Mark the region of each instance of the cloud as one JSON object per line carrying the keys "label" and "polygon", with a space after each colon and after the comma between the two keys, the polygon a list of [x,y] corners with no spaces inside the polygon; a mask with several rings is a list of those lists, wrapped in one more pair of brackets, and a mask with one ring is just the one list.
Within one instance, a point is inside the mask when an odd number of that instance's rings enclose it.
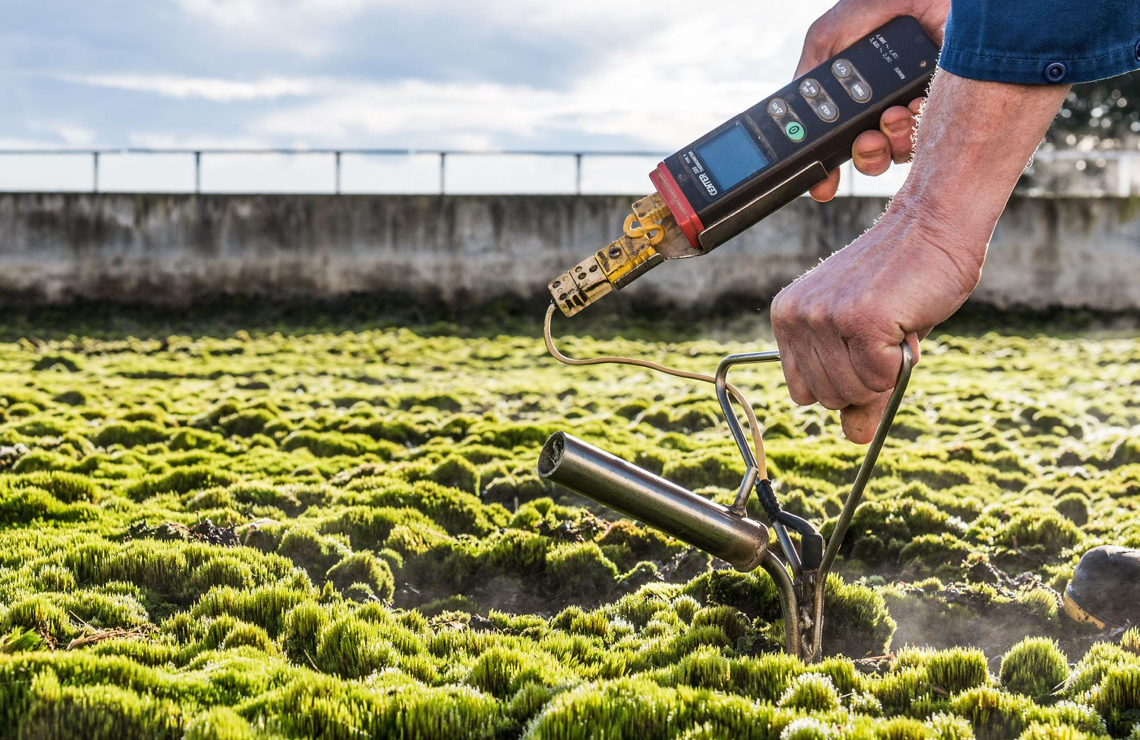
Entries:
{"label": "cloud", "polygon": [[84,126],[65,122],[32,120],[27,124],[29,131],[48,134],[52,140],[48,147],[58,146],[62,143],[65,147],[83,147],[90,146],[95,140],[96,136],[95,132]]}
{"label": "cloud", "polygon": [[[697,12],[680,0],[659,0],[655,6],[598,0],[558,4],[524,0],[430,0],[414,4],[395,0],[168,0],[146,4],[141,0],[120,0],[124,11],[116,21],[85,5],[69,15],[57,0],[29,2],[4,37],[18,48],[20,38],[59,39],[62,52],[51,58],[52,72],[42,54],[26,52],[0,85],[11,105],[0,135],[38,137],[32,121],[57,121],[62,128],[50,132],[55,140],[113,146],[163,140],[175,142],[242,141],[248,146],[674,149],[749,105],[789,78],[797,61],[803,30],[830,0],[801,0],[783,9],[750,0],[722,0]],[[63,31],[51,16],[70,18]]]}
{"label": "cloud", "polygon": [[370,5],[375,6],[393,5],[392,0],[174,0],[175,4],[190,14],[200,16],[221,26],[232,28],[265,28],[268,21],[275,19],[293,25],[299,22],[318,22],[326,24],[343,22]]}
{"label": "cloud", "polygon": [[295,78],[272,78],[256,81],[248,81],[214,78],[203,78],[157,75],[112,75],[61,76],[60,79],[80,84],[138,92],[153,93],[164,97],[180,99],[201,99],[219,102],[227,102],[257,100],[271,100],[288,96],[310,96],[318,84],[311,80]]}
{"label": "cloud", "polygon": [[[479,7],[492,16],[516,15],[515,25],[555,28],[607,19],[613,26],[626,29],[624,42],[599,48],[594,64],[565,81],[549,84],[510,84],[494,80],[470,82],[422,79],[381,82],[339,80],[305,101],[278,105],[251,123],[252,130],[269,138],[284,136],[328,144],[378,139],[391,145],[455,147],[457,140],[480,136],[500,147],[550,146],[553,141],[566,148],[587,146],[659,149],[674,149],[755,102],[790,78],[798,59],[803,30],[789,30],[789,23],[766,23],[771,11],[745,0],[722,0],[716,12],[688,17],[659,10],[652,19],[641,16],[643,6],[621,6],[606,12],[612,3],[590,0],[572,7],[544,4],[529,15],[521,13],[518,0],[488,0]],[[813,4],[824,8],[824,0],[805,0],[792,20],[805,28],[812,18]]]}

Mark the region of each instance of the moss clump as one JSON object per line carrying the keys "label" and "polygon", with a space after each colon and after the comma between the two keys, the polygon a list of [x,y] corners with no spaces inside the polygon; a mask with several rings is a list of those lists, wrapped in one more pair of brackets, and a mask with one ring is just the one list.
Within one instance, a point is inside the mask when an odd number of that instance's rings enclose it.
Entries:
{"label": "moss clump", "polygon": [[828,653],[859,657],[882,654],[890,643],[897,625],[889,613],[883,596],[866,586],[846,583],[834,573],[828,575],[824,598],[826,618],[823,629],[824,648]]}
{"label": "moss clump", "polygon": [[933,652],[925,662],[927,677],[931,684],[940,688],[951,695],[986,685],[989,680],[988,662],[984,653],[979,649],[955,648],[951,650]]}
{"label": "moss clump", "polygon": [[619,576],[618,569],[602,552],[598,545],[592,542],[562,545],[550,551],[547,555],[546,570],[550,579],[561,588],[565,588],[580,593],[594,593],[607,590],[615,584]]}
{"label": "moss clump", "polygon": [[1057,499],[1054,505],[1056,509],[1060,514],[1074,523],[1077,527],[1083,527],[1088,521],[1090,504],[1088,498],[1080,493],[1069,493]]}
{"label": "moss clump", "polygon": [[78,358],[69,353],[51,353],[43,356],[36,360],[30,369],[37,372],[52,370],[60,370],[71,373],[77,373],[82,369],[82,365]]}
{"label": "moss clump", "polygon": [[536,685],[548,687],[555,685],[563,679],[564,675],[555,662],[545,653],[529,654],[503,647],[495,647],[482,654],[472,668],[466,680],[469,684],[500,698],[512,696],[523,687],[529,685]]}
{"label": "moss clump", "polygon": [[695,628],[708,625],[717,627],[723,631],[729,639],[734,640],[744,634],[750,625],[747,619],[740,611],[732,607],[721,605],[701,609],[694,614],[691,625]]}
{"label": "moss clump", "polygon": [[999,740],[1018,736],[1027,726],[1027,715],[1032,705],[1030,700],[1022,696],[1006,694],[992,688],[977,688],[964,693],[951,702],[951,710],[965,718],[971,723],[978,740]]}
{"label": "moss clump", "polygon": [[369,552],[362,552],[348,556],[329,569],[326,575],[328,581],[341,592],[345,592],[352,586],[357,584],[367,586],[378,600],[386,601],[391,598],[394,590],[394,581],[391,570],[387,563]]}
{"label": "moss clump", "polygon": [[1058,553],[1077,544],[1080,538],[1080,533],[1075,524],[1054,511],[1018,513],[1003,527],[998,531],[996,539],[999,544],[1014,548],[1040,546],[1046,553]]}
{"label": "moss clump", "polygon": [[253,740],[255,735],[250,723],[229,707],[214,707],[192,718],[187,724],[183,740]]}
{"label": "moss clump", "polygon": [[684,549],[683,545],[654,529],[623,519],[612,523],[597,541],[601,547],[611,546],[622,548],[628,553],[626,557],[634,563],[645,560],[666,560]]}
{"label": "moss clump", "polygon": [[816,712],[825,712],[839,708],[839,695],[831,680],[826,676],[816,673],[805,673],[793,679],[791,683],[779,701],[779,706]]}
{"label": "moss clump", "polygon": [[317,653],[320,636],[328,622],[328,612],[314,601],[305,601],[293,607],[285,616],[281,642],[285,655],[296,664],[303,665],[311,665]]}
{"label": "moss clump", "polygon": [[156,424],[148,422],[113,422],[105,426],[90,439],[98,447],[110,447],[114,445],[121,445],[125,447],[133,447],[157,443],[166,440],[168,434],[164,428]]}
{"label": "moss clump", "polygon": [[22,737],[80,737],[95,740],[120,740],[127,737],[142,737],[175,740],[182,737],[185,718],[177,703],[109,685],[83,686],[63,686],[50,671],[33,678],[26,707],[19,717],[18,734]]}
{"label": "moss clump", "polygon": [[1069,676],[1068,663],[1066,658],[1055,641],[1044,637],[1029,637],[1016,644],[1003,656],[999,674],[1002,685],[1015,692],[1034,698],[1043,697],[1052,693],[1062,686]]}
{"label": "moss clump", "polygon": [[731,488],[738,487],[744,474],[743,463],[738,456],[735,457],[721,453],[703,453],[666,463],[662,472],[663,477],[690,490],[707,486],[717,486]]}
{"label": "moss clump", "polygon": [[1128,665],[1110,668],[1093,693],[1093,704],[1098,713],[1103,717],[1111,733],[1115,736],[1122,736],[1140,721],[1140,665]]}
{"label": "moss clump", "polygon": [[931,534],[921,535],[904,546],[899,554],[899,562],[904,565],[912,565],[919,564],[937,571],[956,571],[972,551],[968,544],[952,534],[944,532],[938,535]]}
{"label": "moss clump", "polygon": [[[830,725],[812,717],[801,717],[790,721],[779,736],[779,740],[831,740],[836,734],[834,730]],[[716,737],[709,733],[708,737]]]}

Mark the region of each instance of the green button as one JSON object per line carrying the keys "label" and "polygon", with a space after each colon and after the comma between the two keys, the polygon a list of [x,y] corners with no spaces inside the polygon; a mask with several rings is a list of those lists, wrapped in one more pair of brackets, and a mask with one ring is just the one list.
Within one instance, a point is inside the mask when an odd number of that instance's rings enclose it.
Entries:
{"label": "green button", "polygon": [[805,131],[803,125],[796,121],[791,121],[785,125],[785,134],[794,142],[799,142],[803,140],[805,136]]}

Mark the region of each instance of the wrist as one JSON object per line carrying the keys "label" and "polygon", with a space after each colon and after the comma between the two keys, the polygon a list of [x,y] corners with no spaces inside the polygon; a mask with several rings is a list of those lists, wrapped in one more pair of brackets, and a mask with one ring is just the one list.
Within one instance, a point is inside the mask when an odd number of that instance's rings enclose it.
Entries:
{"label": "wrist", "polygon": [[985,259],[993,224],[987,228],[982,224],[966,225],[960,212],[956,218],[948,211],[944,202],[931,202],[899,193],[874,228],[882,230],[874,243],[895,251],[900,264],[905,266],[924,265],[940,265],[939,270],[955,287],[963,300],[977,286]]}

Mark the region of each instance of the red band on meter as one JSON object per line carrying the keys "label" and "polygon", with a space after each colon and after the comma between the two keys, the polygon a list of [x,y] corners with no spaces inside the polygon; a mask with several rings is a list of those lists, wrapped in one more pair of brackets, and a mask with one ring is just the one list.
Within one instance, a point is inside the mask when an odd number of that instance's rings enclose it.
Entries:
{"label": "red band on meter", "polygon": [[700,251],[701,247],[697,236],[704,228],[695,211],[684,196],[677,182],[664,163],[659,163],[658,167],[649,176],[656,189],[671,211],[678,225],[686,236],[692,247]]}

